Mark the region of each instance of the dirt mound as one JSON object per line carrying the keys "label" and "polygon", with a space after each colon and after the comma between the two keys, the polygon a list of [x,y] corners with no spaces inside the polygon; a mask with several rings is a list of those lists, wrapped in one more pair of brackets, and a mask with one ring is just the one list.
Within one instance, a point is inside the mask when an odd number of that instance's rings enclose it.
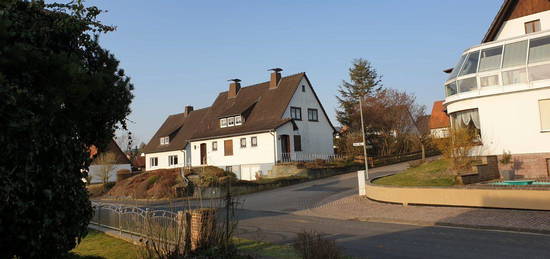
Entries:
{"label": "dirt mound", "polygon": [[119,182],[107,193],[107,196],[119,198],[150,199],[171,198],[175,196],[174,189],[175,185],[182,185],[183,182],[180,176],[180,169],[159,169],[161,170],[148,171],[126,179]]}

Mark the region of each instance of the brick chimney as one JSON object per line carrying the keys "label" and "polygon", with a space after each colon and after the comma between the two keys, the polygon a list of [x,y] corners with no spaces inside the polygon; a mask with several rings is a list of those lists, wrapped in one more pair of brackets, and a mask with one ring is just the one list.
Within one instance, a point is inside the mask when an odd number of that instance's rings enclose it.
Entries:
{"label": "brick chimney", "polygon": [[185,116],[187,116],[194,110],[193,106],[191,106],[187,105],[186,107],[185,105]]}
{"label": "brick chimney", "polygon": [[242,80],[238,79],[231,79],[227,81],[229,81],[231,82],[229,86],[228,97],[229,98],[235,98],[237,95],[241,87],[240,82]]}
{"label": "brick chimney", "polygon": [[271,73],[271,77],[269,85],[269,89],[273,89],[277,88],[279,83],[281,79],[281,74],[280,72],[284,69],[278,68],[275,68],[267,70],[270,71],[274,71]]}

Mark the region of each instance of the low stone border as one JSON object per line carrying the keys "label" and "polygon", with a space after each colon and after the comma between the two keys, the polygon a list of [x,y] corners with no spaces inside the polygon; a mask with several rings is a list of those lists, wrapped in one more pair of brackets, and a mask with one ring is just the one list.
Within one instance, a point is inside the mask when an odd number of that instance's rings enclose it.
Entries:
{"label": "low stone border", "polygon": [[539,210],[550,210],[550,188],[546,187],[527,187],[511,186],[477,185],[453,187],[409,187],[376,185],[372,183],[379,178],[375,178],[366,182],[366,196],[370,199],[377,201],[402,204],[406,205],[410,204],[427,205],[454,206],[473,207],[499,208],[516,209]]}

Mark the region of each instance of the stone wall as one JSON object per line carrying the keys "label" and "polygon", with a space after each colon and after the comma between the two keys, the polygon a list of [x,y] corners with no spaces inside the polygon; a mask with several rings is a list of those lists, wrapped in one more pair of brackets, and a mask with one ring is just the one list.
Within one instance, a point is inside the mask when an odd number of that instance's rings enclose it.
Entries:
{"label": "stone wall", "polygon": [[[521,178],[534,178],[549,177],[547,159],[550,159],[550,153],[533,153],[531,154],[512,154],[513,164],[513,168],[517,177]],[[499,160],[501,157],[499,155]],[[500,168],[501,170],[504,168]]]}

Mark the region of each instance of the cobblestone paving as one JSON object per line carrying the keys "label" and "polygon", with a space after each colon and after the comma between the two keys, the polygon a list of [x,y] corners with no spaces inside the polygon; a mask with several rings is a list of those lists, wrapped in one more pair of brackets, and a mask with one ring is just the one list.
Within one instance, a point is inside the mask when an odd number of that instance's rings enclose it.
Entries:
{"label": "cobblestone paving", "polygon": [[352,194],[348,196],[334,201],[324,202],[320,202],[307,209],[295,212],[296,215],[314,216],[348,220],[355,220],[378,221],[427,225],[439,225],[468,227],[492,229],[523,231],[543,233],[550,233],[550,211],[538,211],[499,209],[472,208],[456,207],[430,206],[405,206],[378,202]]}

